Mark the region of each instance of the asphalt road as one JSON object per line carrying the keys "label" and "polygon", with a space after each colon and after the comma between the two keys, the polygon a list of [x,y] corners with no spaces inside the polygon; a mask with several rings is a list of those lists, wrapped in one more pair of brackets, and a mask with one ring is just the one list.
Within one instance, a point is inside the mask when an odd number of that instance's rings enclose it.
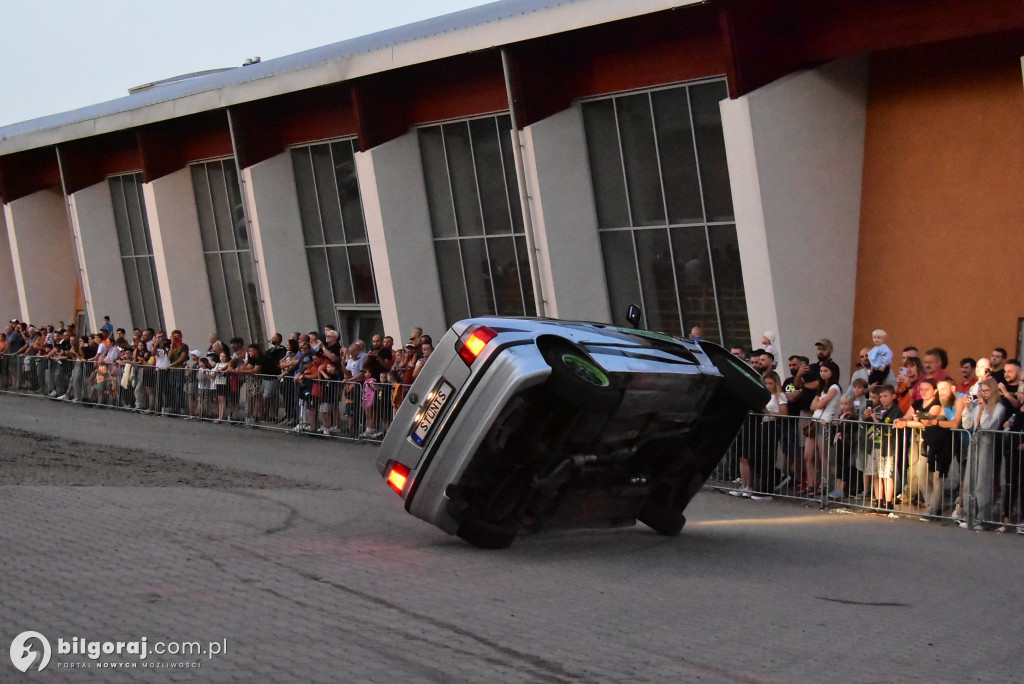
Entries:
{"label": "asphalt road", "polygon": [[[1024,537],[962,531],[942,524],[818,510],[784,502],[755,502],[706,491],[687,510],[689,522],[680,538],[662,538],[641,525],[621,530],[555,533],[520,539],[508,551],[480,551],[409,516],[372,468],[376,447],[75,406],[36,398],[0,396],[0,681],[238,681],[821,682],[1003,682],[1019,680],[1023,671],[1021,565]],[[199,642],[215,655],[59,654],[59,639],[72,644],[75,637],[88,641]],[[20,673],[5,654],[16,636],[29,629],[45,635],[54,652],[45,670]]]}

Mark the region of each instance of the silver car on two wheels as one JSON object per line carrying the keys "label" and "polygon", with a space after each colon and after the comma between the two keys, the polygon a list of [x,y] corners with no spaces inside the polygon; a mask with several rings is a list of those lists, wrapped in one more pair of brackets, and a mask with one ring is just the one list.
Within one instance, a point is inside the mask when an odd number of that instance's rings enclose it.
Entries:
{"label": "silver car on two wheels", "polygon": [[695,342],[649,331],[585,322],[494,317],[463,320],[452,326],[440,341],[397,412],[379,453],[377,467],[390,486],[403,498],[408,512],[479,547],[504,549],[518,536],[556,528],[617,527],[641,522],[665,535],[677,535],[685,524],[684,509],[709,476],[739,430],[748,411],[762,409],[769,397],[757,373],[722,347],[706,341]]}

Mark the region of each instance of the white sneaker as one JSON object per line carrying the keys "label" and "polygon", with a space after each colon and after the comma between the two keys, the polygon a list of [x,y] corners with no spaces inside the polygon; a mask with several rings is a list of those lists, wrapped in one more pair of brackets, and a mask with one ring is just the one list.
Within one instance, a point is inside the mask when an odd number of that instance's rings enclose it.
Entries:
{"label": "white sneaker", "polygon": [[56,398],[57,396],[57,392],[58,391],[54,390],[47,395],[52,398]]}
{"label": "white sneaker", "polygon": [[1024,535],[1024,525],[1018,525],[1016,529],[1016,533],[1019,534]]}
{"label": "white sneaker", "polygon": [[952,518],[959,521],[964,521],[964,515],[963,511],[962,506],[958,504],[955,508],[952,514]]}
{"label": "white sneaker", "polygon": [[772,501],[773,499],[772,495],[757,493],[750,493],[750,498],[755,501]]}
{"label": "white sneaker", "polygon": [[322,435],[326,436],[330,436],[330,432],[329,428],[325,427],[320,427],[317,432]]}
{"label": "white sneaker", "polygon": [[368,428],[364,431],[364,432],[360,434],[360,438],[367,439],[368,439],[372,438],[374,433],[372,429]]}

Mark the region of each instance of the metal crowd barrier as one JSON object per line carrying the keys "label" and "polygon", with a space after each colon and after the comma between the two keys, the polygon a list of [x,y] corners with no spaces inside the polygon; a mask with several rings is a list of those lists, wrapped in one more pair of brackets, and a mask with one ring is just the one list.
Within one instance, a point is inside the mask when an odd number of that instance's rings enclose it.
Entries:
{"label": "metal crowd barrier", "polygon": [[[968,527],[1024,526],[1024,433],[945,429],[927,444],[924,430],[860,421],[840,421],[826,425],[806,417],[751,414],[707,484],[735,495],[757,499],[775,496],[814,502],[823,507],[838,506],[961,522]],[[0,355],[0,391],[156,414],[354,440],[381,441],[394,415],[395,392],[402,394],[406,386],[356,381],[298,381],[291,377],[216,372],[201,367],[157,369],[150,365],[92,362]]]}
{"label": "metal crowd barrier", "polygon": [[151,365],[49,359],[33,356],[0,355],[0,392],[41,395],[52,399],[160,415],[278,430],[354,440],[381,441],[393,418],[395,393],[403,394],[404,386],[349,380],[320,380],[300,382],[289,376],[269,376],[229,372],[221,374],[201,367],[156,369]]}
{"label": "metal crowd barrier", "polygon": [[770,416],[752,413],[718,467],[708,480],[708,485],[737,496],[759,499],[778,497],[816,502],[823,508],[837,506],[956,522],[970,528],[1024,527],[1024,457],[1022,433],[944,429],[926,442],[924,430],[862,421],[835,421],[827,425],[806,417]]}

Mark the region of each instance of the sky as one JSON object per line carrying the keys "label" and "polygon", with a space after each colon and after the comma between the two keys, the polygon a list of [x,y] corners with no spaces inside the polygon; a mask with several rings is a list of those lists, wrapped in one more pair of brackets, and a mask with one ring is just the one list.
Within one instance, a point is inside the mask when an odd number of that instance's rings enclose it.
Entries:
{"label": "sky", "polygon": [[148,0],[4,0],[0,44],[0,127],[126,96],[129,88],[169,77],[216,68],[239,66],[248,58],[257,56],[265,60],[484,4],[487,0],[214,0],[179,0],[159,2]]}

